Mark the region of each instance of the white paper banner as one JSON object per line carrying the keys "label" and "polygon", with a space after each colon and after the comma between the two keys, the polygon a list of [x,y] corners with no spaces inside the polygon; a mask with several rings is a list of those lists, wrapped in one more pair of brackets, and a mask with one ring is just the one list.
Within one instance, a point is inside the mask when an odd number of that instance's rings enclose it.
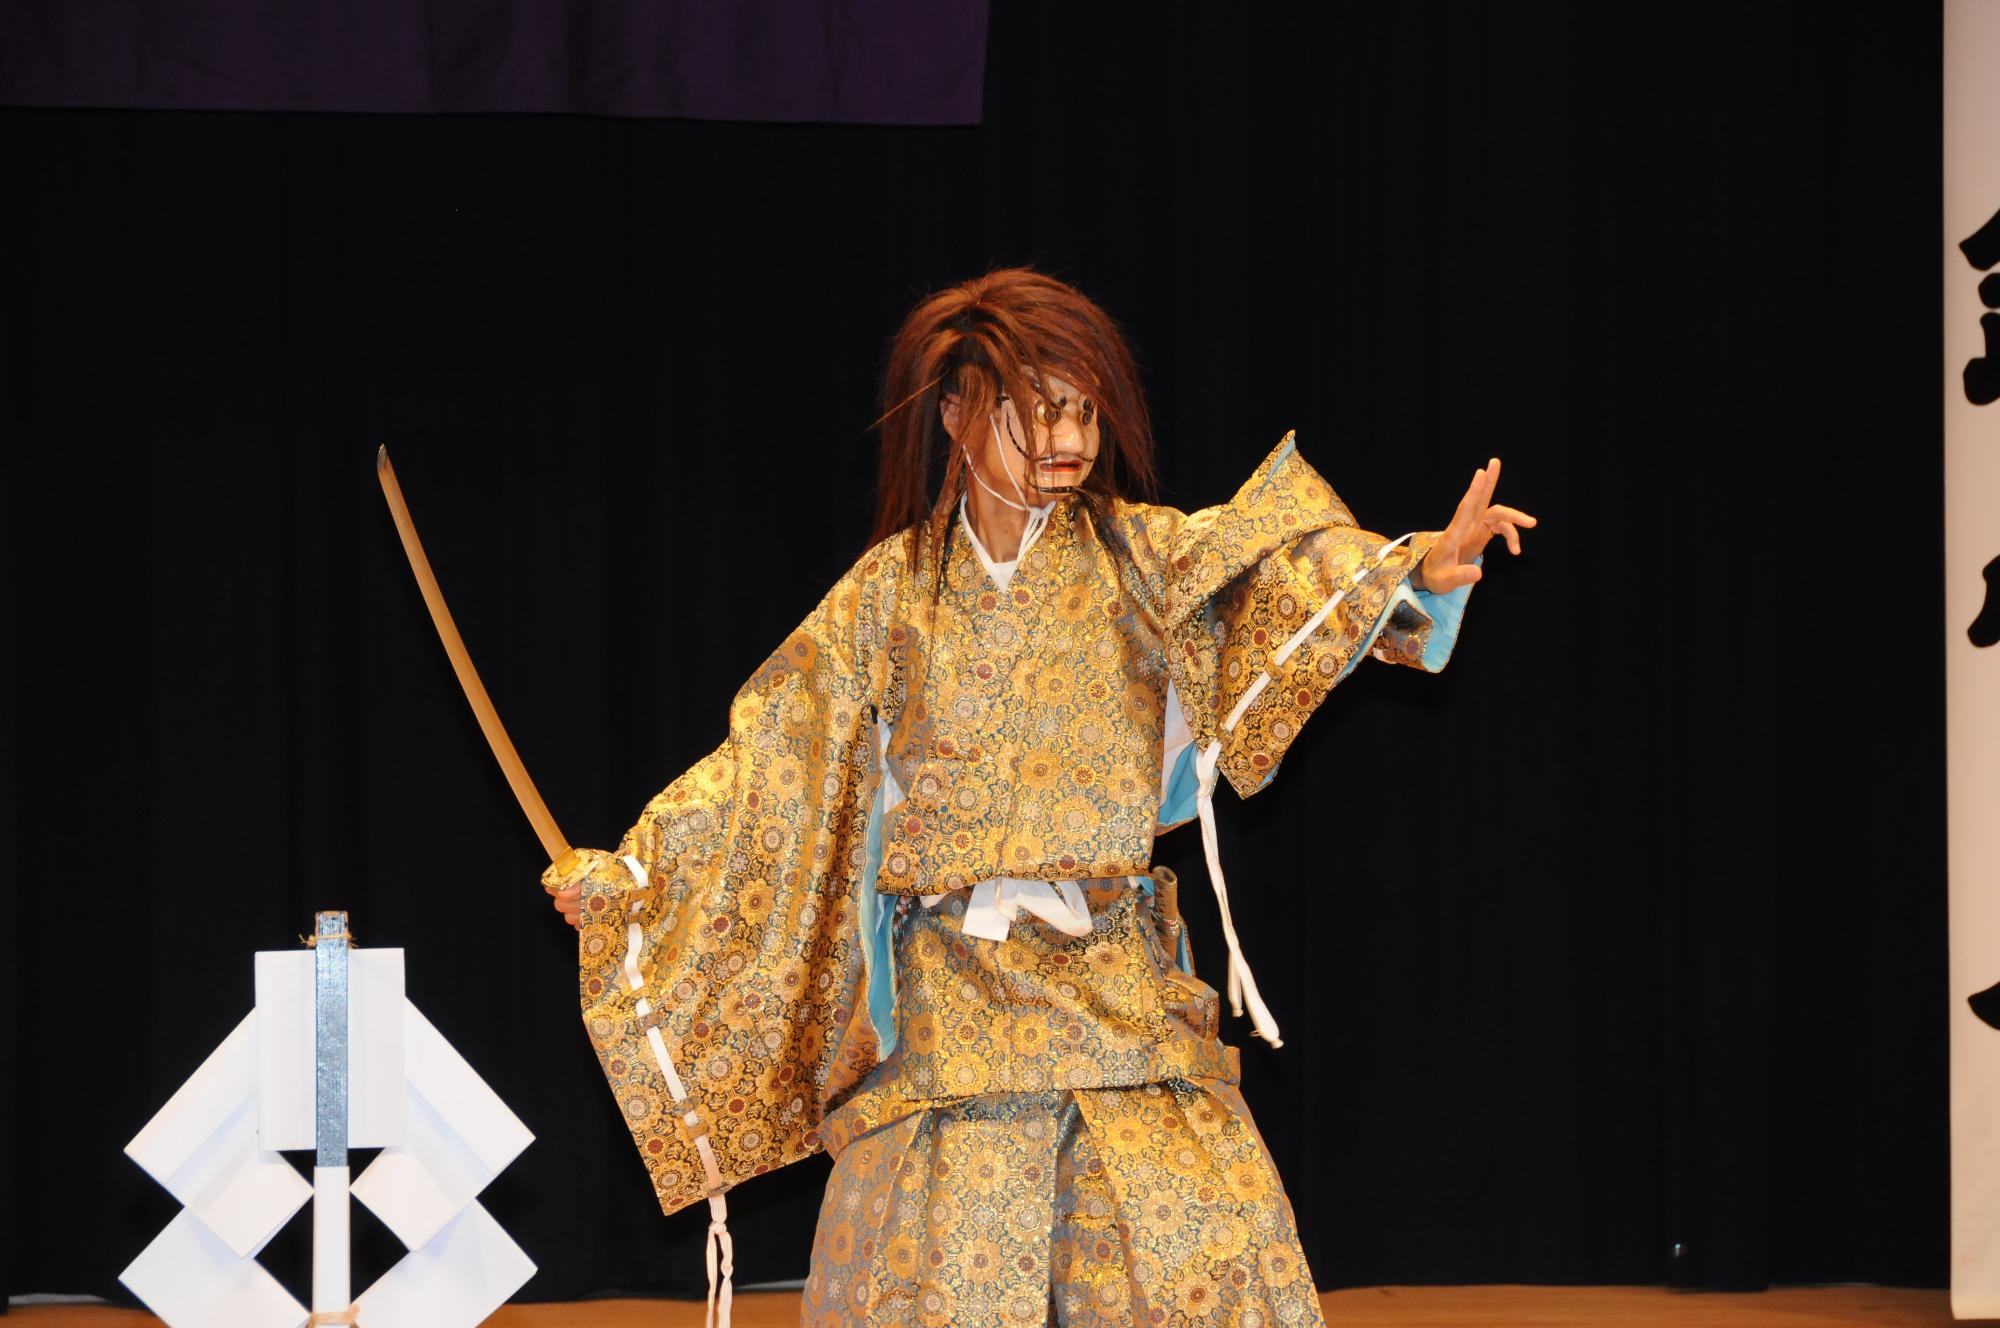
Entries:
{"label": "white paper banner", "polygon": [[2000,809],[2000,622],[2000,76],[2000,0],[1947,0],[1945,7],[1943,244],[1947,718],[1950,882],[1952,1307],[1958,1318],[2000,1317]]}

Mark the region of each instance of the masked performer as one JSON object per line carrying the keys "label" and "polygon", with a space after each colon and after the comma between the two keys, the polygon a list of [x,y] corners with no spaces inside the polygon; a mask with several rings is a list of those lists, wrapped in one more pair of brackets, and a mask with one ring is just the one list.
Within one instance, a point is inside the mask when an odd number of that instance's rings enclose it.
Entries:
{"label": "masked performer", "polygon": [[547,884],[579,931],[585,1025],[665,1211],[711,1201],[711,1292],[728,1297],[724,1189],[824,1147],[834,1158],[804,1294],[806,1324],[1181,1324],[1296,1325],[1322,1322],[1288,1202],[1238,1089],[1238,1053],[1218,1040],[1218,994],[1192,974],[1172,874],[1150,864],[1158,832],[1199,818],[1229,956],[1228,993],[1274,1046],[1280,1035],[1236,943],[1209,804],[1219,776],[1245,796],[1266,785],[1312,710],[1363,656],[1436,670],[1448,657],[1481,548],[1497,533],[1514,552],[1529,516],[1491,503],[1499,461],[1478,471],[1445,532],[1391,539],[1364,531],[1287,437],[1225,505],[1189,514],[1127,499],[1153,482],[1153,438],[1131,356],[1110,318],[1074,289],[1033,271],[1008,269],[928,297],[898,335],[885,385],[878,541],[734,697],[727,741],[651,801],[620,847]]}

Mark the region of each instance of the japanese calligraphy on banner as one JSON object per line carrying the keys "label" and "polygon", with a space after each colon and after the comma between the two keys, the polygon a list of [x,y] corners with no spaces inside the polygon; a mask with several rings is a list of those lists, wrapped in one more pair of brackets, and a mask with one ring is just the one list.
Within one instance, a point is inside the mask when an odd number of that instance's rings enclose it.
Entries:
{"label": "japanese calligraphy on banner", "polygon": [[2000,0],[1945,0],[1943,260],[1946,541],[1945,589],[1950,883],[1952,1304],[1958,1318],[2000,1317],[2000,643],[2000,370],[2000,78]]}

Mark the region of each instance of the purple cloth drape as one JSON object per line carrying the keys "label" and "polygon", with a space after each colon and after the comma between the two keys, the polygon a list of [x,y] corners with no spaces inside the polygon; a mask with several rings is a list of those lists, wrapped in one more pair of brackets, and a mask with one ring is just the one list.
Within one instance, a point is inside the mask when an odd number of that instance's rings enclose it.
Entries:
{"label": "purple cloth drape", "polygon": [[987,0],[469,0],[465,3],[361,0],[0,0],[0,103],[35,106],[381,112],[564,112],[646,117],[970,125],[980,120]]}

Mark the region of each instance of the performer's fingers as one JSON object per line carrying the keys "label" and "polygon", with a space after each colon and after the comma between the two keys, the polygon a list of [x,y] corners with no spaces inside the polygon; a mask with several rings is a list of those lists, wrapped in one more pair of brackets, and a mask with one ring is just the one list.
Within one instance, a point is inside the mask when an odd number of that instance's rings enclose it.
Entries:
{"label": "performer's fingers", "polygon": [[1503,521],[1499,523],[1498,529],[1504,538],[1511,555],[1518,556],[1521,551],[1520,542],[1516,528],[1512,522]]}
{"label": "performer's fingers", "polygon": [[1483,505],[1481,498],[1484,470],[1476,470],[1470,480],[1467,488],[1454,512],[1451,525],[1456,526],[1464,519],[1476,513]]}
{"label": "performer's fingers", "polygon": [[1482,473],[1476,470],[1439,541],[1449,549],[1454,551],[1463,543],[1471,529],[1479,523],[1479,515],[1483,508],[1481,497],[1482,483]]}
{"label": "performer's fingers", "polygon": [[1536,518],[1517,509],[1503,505],[1494,505],[1488,508],[1488,517],[1498,516],[1514,523],[1523,528],[1534,528],[1538,523]]}
{"label": "performer's fingers", "polygon": [[1448,592],[1480,580],[1482,573],[1477,566],[1470,564],[1459,564],[1442,571],[1428,578],[1431,583],[1430,588],[1435,592]]}

